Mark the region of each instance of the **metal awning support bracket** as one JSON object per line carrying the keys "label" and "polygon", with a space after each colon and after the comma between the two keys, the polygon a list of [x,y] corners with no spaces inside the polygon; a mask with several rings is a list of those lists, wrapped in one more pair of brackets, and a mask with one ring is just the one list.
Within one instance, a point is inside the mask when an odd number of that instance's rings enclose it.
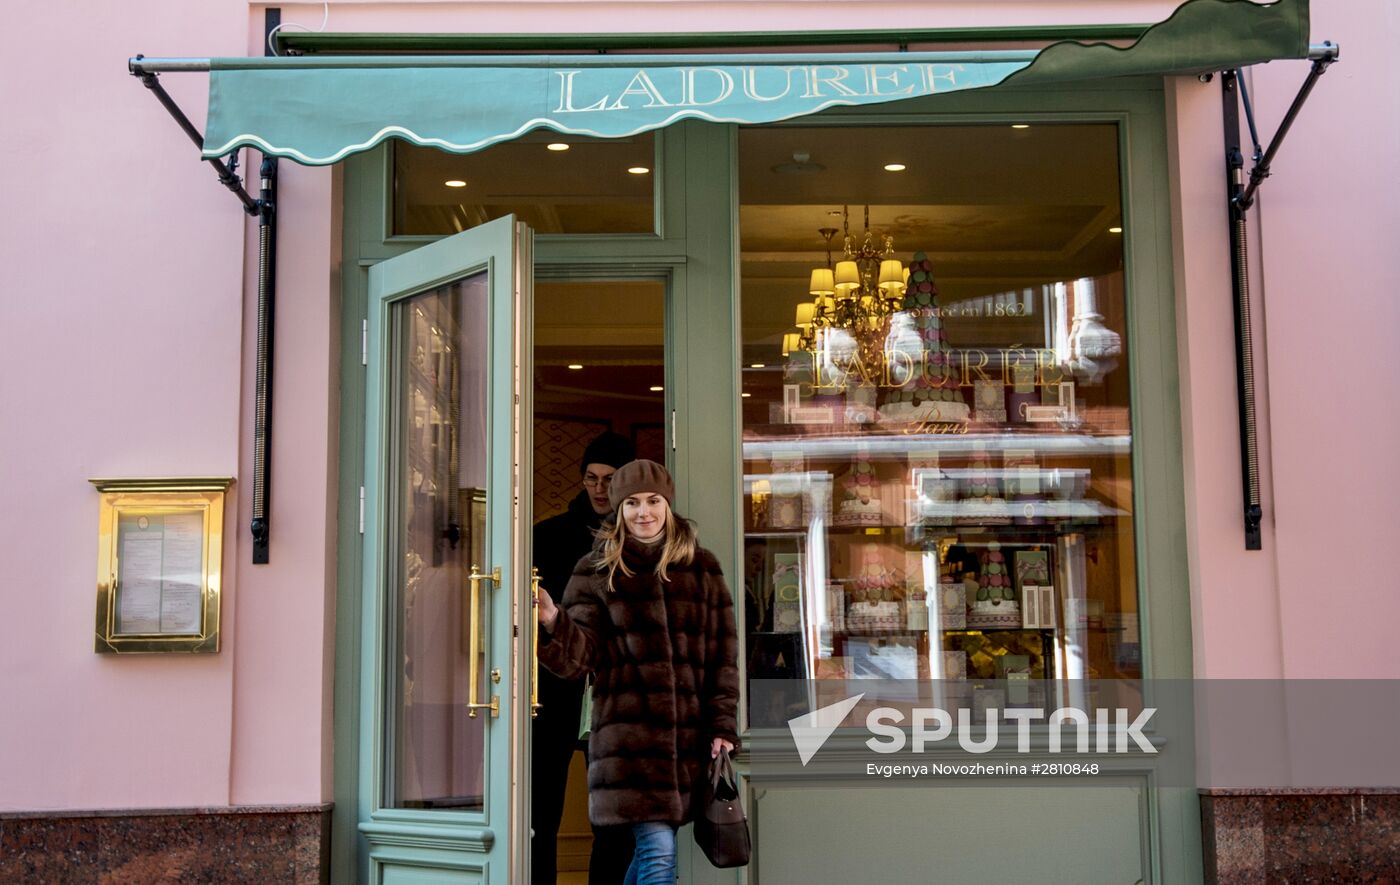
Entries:
{"label": "metal awning support bracket", "polygon": [[[1233,300],[1236,340],[1236,365],[1243,488],[1245,546],[1247,550],[1262,550],[1262,509],[1257,431],[1252,322],[1248,269],[1247,213],[1253,204],[1259,187],[1270,174],[1272,160],[1317,81],[1330,65],[1339,59],[1339,47],[1329,41],[1310,49],[1311,69],[1267,149],[1260,146],[1253,110],[1245,85],[1236,68],[1222,72],[1222,93]],[[1246,183],[1239,114],[1242,102],[1247,116],[1253,149],[1253,164]]]}
{"label": "metal awning support bracket", "polygon": [[[188,118],[183,111],[159,82],[159,74],[144,69],[140,62],[146,57],[139,54],[127,62],[130,73],[140,79],[198,148],[203,148],[203,136]],[[217,158],[205,159],[217,171],[220,182],[238,197],[247,215],[256,216],[259,212],[258,202],[249,195],[236,171],[236,151],[227,162]]]}
{"label": "metal awning support bracket", "polygon": [[[253,452],[252,515],[250,527],[253,541],[252,564],[269,563],[270,526],[268,500],[270,485],[270,448],[272,423],[273,331],[275,313],[277,158],[264,156],[259,171],[260,186],[257,200],[251,197],[237,171],[238,163],[236,150],[225,159],[205,158],[218,174],[219,181],[239,199],[245,213],[258,219],[258,294],[255,373],[256,379]],[[198,148],[203,148],[203,136],[160,83],[158,73],[144,68],[141,63],[145,56],[137,55],[128,62],[129,72],[140,79]],[[274,27],[281,12],[271,8],[267,13],[267,26]],[[208,70],[207,63],[188,68]]]}

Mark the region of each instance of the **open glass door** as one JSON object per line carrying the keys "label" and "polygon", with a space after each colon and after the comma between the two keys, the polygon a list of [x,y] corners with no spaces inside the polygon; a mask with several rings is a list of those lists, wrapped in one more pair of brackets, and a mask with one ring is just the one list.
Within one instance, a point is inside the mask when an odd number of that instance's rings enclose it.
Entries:
{"label": "open glass door", "polygon": [[367,469],[364,494],[365,568],[359,830],[362,883],[459,882],[498,885],[523,880],[526,850],[524,741],[530,716],[530,667],[519,660],[532,652],[532,616],[519,501],[529,501],[529,420],[529,390],[518,383],[530,377],[530,229],[508,216],[371,267],[366,356]]}

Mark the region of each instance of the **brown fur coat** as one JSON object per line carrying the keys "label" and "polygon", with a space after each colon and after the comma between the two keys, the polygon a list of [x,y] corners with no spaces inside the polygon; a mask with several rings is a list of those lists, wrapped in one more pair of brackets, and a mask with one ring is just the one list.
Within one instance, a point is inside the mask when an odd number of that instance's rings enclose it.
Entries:
{"label": "brown fur coat", "polygon": [[659,821],[680,825],[691,818],[691,787],[708,765],[711,740],[719,736],[738,746],[736,710],[738,697],[737,634],[732,599],[715,556],[702,548],[689,566],[671,565],[664,583],[653,573],[660,550],[629,540],[623,554],[633,577],[617,572],[610,592],[606,573],[598,571],[591,554],[580,560],[568,584],[552,634],[541,630],[540,662],[565,679],[592,672],[595,676],[588,773],[590,820],[600,826]]}

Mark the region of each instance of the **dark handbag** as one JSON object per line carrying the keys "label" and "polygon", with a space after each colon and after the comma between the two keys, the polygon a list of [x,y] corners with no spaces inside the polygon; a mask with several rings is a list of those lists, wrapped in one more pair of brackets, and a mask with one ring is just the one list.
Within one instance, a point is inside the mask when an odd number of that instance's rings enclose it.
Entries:
{"label": "dark handbag", "polygon": [[695,792],[694,839],[713,867],[732,868],[749,864],[751,844],[746,815],[738,794],[738,783],[729,752],[722,747],[720,754],[711,761],[708,779],[702,779]]}

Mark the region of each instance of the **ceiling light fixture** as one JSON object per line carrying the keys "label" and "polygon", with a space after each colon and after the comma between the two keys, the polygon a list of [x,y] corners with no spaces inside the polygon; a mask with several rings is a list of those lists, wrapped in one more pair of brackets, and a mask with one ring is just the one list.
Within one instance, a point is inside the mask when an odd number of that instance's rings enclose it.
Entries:
{"label": "ceiling light fixture", "polygon": [[1121,234],[1124,229],[1120,226],[1113,226],[1108,229],[1108,232],[1114,234]]}
{"label": "ceiling light fixture", "polygon": [[797,150],[792,153],[792,162],[778,164],[771,167],[772,171],[779,174],[813,174],[823,172],[826,167],[819,163],[812,162],[810,152],[803,150]]}
{"label": "ceiling light fixture", "polygon": [[566,143],[557,142],[553,143],[550,143],[546,146],[548,150],[557,152],[568,151],[571,146]]}
{"label": "ceiling light fixture", "polygon": [[466,181],[458,179],[452,179],[444,182],[444,185],[451,188],[462,188],[467,186]]}
{"label": "ceiling light fixture", "polygon": [[833,264],[830,243],[838,230],[828,227],[818,230],[827,243],[827,264],[812,269],[809,287],[812,300],[797,304],[795,323],[798,332],[784,335],[783,354],[788,357],[794,350],[821,353],[848,346],[858,348],[867,365],[878,365],[891,317],[902,308],[911,273],[894,255],[893,237],[888,234],[876,237],[870,229],[869,205],[864,206],[864,235],[858,239],[849,230],[849,206],[843,206],[843,259]]}
{"label": "ceiling light fixture", "polygon": [[651,171],[648,167],[640,166],[634,166],[627,169],[630,174],[639,175],[647,174]]}
{"label": "ceiling light fixture", "polygon": [[662,392],[665,387],[659,385],[655,386],[648,387],[651,392]]}
{"label": "ceiling light fixture", "polygon": [[752,363],[749,368],[758,369],[765,368],[766,364],[764,363]]}
{"label": "ceiling light fixture", "polygon": [[585,367],[581,364],[570,364],[566,367],[571,370],[581,370]]}
{"label": "ceiling light fixture", "polygon": [[1030,128],[1030,124],[1019,123],[1021,124],[1012,124],[1011,128],[1020,130],[1021,129],[1026,129]]}
{"label": "ceiling light fixture", "polygon": [[741,398],[750,398],[751,394],[747,392],[743,392],[742,394],[741,392]]}
{"label": "ceiling light fixture", "polygon": [[892,163],[884,165],[884,171],[893,172],[900,172],[905,171],[906,167],[905,164],[899,163]]}

